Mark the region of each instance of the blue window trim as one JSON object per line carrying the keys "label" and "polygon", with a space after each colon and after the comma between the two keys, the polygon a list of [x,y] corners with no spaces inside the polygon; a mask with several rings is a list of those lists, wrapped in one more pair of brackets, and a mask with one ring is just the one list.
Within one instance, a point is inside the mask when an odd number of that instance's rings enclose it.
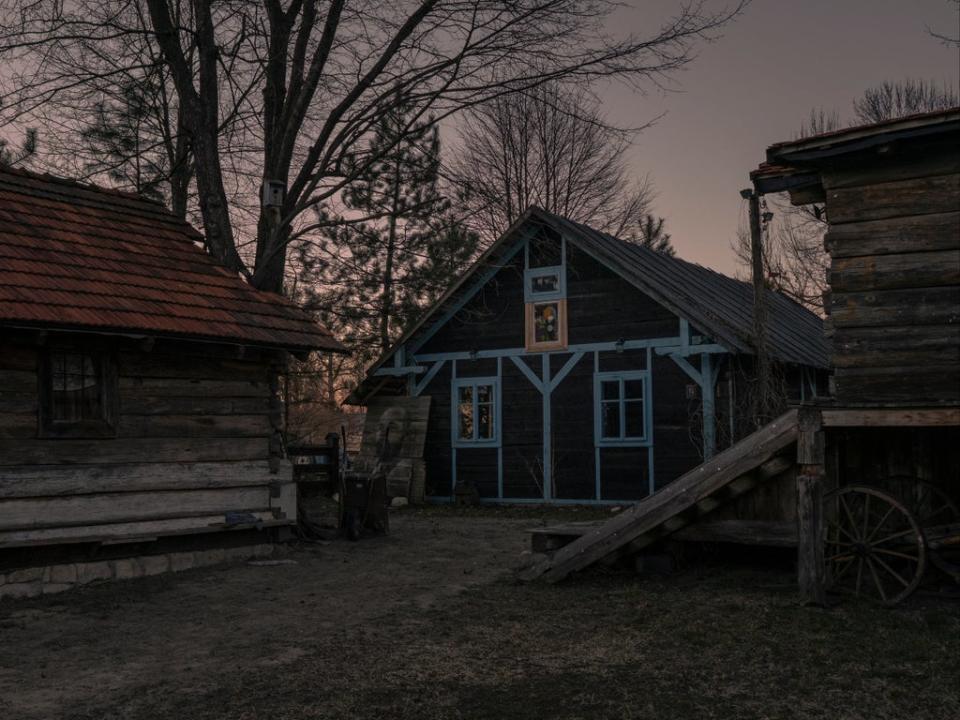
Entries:
{"label": "blue window trim", "polygon": [[[502,430],[502,412],[501,389],[499,378],[494,376],[476,377],[453,378],[451,385],[451,441],[454,448],[486,447],[491,448],[497,448],[501,446]],[[459,390],[463,387],[473,387],[474,408],[476,405],[476,389],[477,385],[492,385],[494,390],[493,400],[494,408],[493,418],[494,424],[494,437],[489,439],[464,439],[459,437]],[[474,428],[474,435],[478,431],[475,423]]]}
{"label": "blue window trim", "polygon": [[[650,374],[648,369],[640,371],[628,371],[594,372],[594,434],[596,447],[652,447],[652,405],[650,393]],[[614,438],[602,438],[601,415],[601,385],[603,381],[618,380],[620,384],[620,396],[619,400],[621,432],[625,432],[623,386],[624,381],[633,380],[643,380],[643,397],[644,437]]]}

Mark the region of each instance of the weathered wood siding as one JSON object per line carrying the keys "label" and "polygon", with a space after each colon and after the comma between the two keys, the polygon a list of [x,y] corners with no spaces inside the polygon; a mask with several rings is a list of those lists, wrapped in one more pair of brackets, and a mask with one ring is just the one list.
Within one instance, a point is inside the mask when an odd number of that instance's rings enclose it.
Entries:
{"label": "weathered wood siding", "polygon": [[955,147],[930,147],[879,162],[823,173],[829,228],[826,243],[831,256],[829,318],[832,335],[837,402],[842,405],[875,405],[896,406],[956,404],[960,401],[960,161]]}
{"label": "weathered wood siding", "polygon": [[[649,492],[649,454],[653,452],[656,484],[658,488],[701,462],[701,436],[688,430],[689,423],[700,416],[691,412],[692,401],[686,398],[686,386],[692,382],[671,359],[653,356],[654,447],[605,447],[600,449],[600,496],[606,500],[639,500]],[[508,357],[501,362],[502,423],[502,477],[498,472],[498,450],[490,448],[456,448],[456,480],[473,482],[483,498],[497,498],[501,481],[503,499],[535,500],[543,498],[543,407],[541,394]],[[673,337],[679,333],[679,318],[575,246],[567,245],[568,340],[572,344]],[[594,355],[587,352],[554,391],[551,398],[552,498],[590,501],[596,498],[597,470],[594,437]],[[523,252],[502,267],[456,316],[436,332],[416,354],[424,354],[522,348],[524,344]],[[451,496],[454,456],[451,446],[451,362],[447,362],[423,391],[433,396],[426,449],[427,496],[447,497]],[[646,370],[646,350],[600,353],[600,371]],[[497,375],[496,360],[457,361],[457,378]],[[550,356],[551,377],[555,377],[572,354],[557,351]],[[538,378],[542,378],[542,353],[529,353],[523,359]]]}
{"label": "weathered wood siding", "polygon": [[118,417],[115,437],[82,439],[41,438],[38,426],[38,369],[43,348],[10,338],[0,341],[0,547],[101,537],[108,538],[210,530],[229,511],[247,511],[272,521],[279,503],[275,483],[290,481],[289,465],[283,464],[279,473],[271,473],[268,460],[277,407],[271,405],[270,365],[264,357],[231,358],[207,346],[159,344],[147,353],[130,340],[109,346],[117,364]]}

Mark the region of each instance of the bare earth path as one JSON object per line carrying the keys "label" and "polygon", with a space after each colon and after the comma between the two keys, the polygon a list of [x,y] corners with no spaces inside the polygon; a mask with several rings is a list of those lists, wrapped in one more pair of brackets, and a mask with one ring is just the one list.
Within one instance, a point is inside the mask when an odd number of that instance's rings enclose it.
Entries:
{"label": "bare earth path", "polygon": [[459,518],[453,511],[426,510],[395,515],[392,536],[355,543],[339,542],[283,555],[298,564],[261,567],[238,565],[100,586],[38,600],[0,602],[0,720],[285,720],[354,718],[361,720],[668,718],[673,720],[739,718],[954,720],[960,716],[960,603],[926,596],[893,611],[848,603],[828,611],[799,607],[789,566],[747,566],[729,561],[697,563],[666,579],[640,579],[628,573],[593,572],[556,586],[519,585],[511,577],[536,512],[476,511]]}

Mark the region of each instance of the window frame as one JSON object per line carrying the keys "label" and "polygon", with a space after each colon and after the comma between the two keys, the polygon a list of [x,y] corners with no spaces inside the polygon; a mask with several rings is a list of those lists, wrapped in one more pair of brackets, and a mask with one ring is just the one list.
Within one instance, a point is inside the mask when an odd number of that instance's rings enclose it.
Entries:
{"label": "window frame", "polygon": [[[501,443],[502,431],[502,416],[501,385],[498,377],[493,376],[473,377],[455,378],[452,383],[451,398],[451,437],[453,447],[499,447]],[[494,432],[492,438],[477,438],[479,424],[475,421],[478,415],[477,386],[490,385],[493,389],[493,414]],[[473,439],[461,438],[459,432],[460,408],[459,395],[462,387],[472,387],[472,405],[474,414]]]}
{"label": "window frame", "polygon": [[[525,349],[529,352],[535,352],[559,350],[566,350],[568,346],[567,302],[565,298],[555,300],[540,300],[525,304],[525,315],[524,319],[525,331]],[[556,305],[558,314],[557,324],[558,328],[558,339],[553,341],[536,342],[535,314],[537,305],[545,305],[547,304]]]}
{"label": "window frame", "polygon": [[[111,353],[89,347],[63,347],[53,346],[46,349],[41,355],[38,371],[38,437],[43,438],[112,438],[117,436],[118,400],[116,362]],[[89,356],[94,359],[99,369],[98,380],[100,391],[100,417],[83,419],[75,421],[54,420],[53,362],[54,354]]]}
{"label": "window frame", "polygon": [[[635,370],[633,371],[618,371],[598,372],[594,373],[594,428],[595,446],[600,447],[646,447],[652,445],[652,406],[650,394],[650,370]],[[602,384],[613,380],[619,381],[619,392],[617,401],[619,412],[620,436],[616,438],[603,436],[602,419]],[[625,412],[627,402],[642,403],[644,430],[643,436],[625,436],[626,431]],[[629,400],[624,397],[624,382],[642,380],[643,398]]]}
{"label": "window frame", "polygon": [[[524,275],[524,303],[536,303],[566,299],[566,280],[565,265],[558,265],[535,268],[526,268]],[[533,281],[538,277],[556,276],[558,279],[557,290],[537,292],[533,290]]]}

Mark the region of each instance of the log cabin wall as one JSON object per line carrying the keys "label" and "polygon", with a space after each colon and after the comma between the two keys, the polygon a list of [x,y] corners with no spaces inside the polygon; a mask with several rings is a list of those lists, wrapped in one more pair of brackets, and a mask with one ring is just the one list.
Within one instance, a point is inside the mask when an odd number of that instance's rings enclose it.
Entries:
{"label": "log cabin wall", "polygon": [[[44,343],[8,333],[0,342],[0,552],[11,547],[155,537],[223,529],[226,512],[248,512],[270,525],[294,522],[290,465],[279,461],[277,435],[280,419],[271,384],[276,371],[268,355],[252,351],[241,357],[224,346],[158,341],[150,351],[135,341],[53,333]],[[43,438],[39,424],[39,368],[54,336],[58,347],[95,347],[110,354],[116,367],[117,410],[114,437]]]}
{"label": "log cabin wall", "polygon": [[908,152],[892,152],[821,171],[830,227],[825,242],[831,258],[828,332],[832,332],[837,404],[845,406],[870,405],[889,406],[954,405],[960,402],[960,162],[953,137],[943,141],[911,146]]}

